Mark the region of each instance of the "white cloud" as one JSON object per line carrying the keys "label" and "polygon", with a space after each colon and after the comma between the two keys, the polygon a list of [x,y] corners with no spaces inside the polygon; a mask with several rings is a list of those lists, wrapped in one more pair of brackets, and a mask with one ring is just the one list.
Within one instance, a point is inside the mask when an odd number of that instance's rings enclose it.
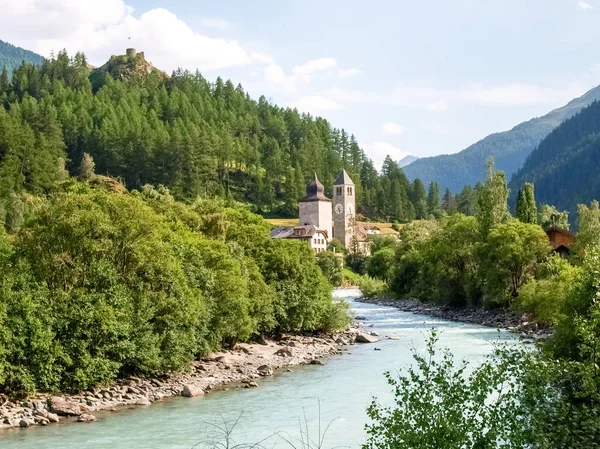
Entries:
{"label": "white cloud", "polygon": [[347,78],[356,76],[362,73],[362,71],[358,69],[353,68],[351,69],[339,69],[338,72],[338,76],[341,78]]}
{"label": "white cloud", "polygon": [[231,24],[227,21],[223,19],[219,18],[211,18],[207,17],[209,18],[203,18],[199,20],[200,25],[209,28],[213,28],[222,30],[226,30],[230,28]]}
{"label": "white cloud", "polygon": [[327,70],[336,67],[337,63],[335,59],[331,58],[320,58],[318,59],[310,60],[303,64],[295,66],[292,71],[294,75],[301,75],[299,76],[311,75],[316,72]]}
{"label": "white cloud", "polygon": [[489,106],[546,105],[554,105],[567,102],[573,98],[581,95],[586,90],[585,86],[579,83],[573,83],[557,88],[524,83],[515,83],[500,85],[487,85],[479,83],[452,88],[445,88],[414,86],[399,84],[390,91],[382,93],[356,90],[349,90],[337,87],[325,90],[324,94],[333,99],[348,104],[365,104],[388,105],[412,109],[422,109],[434,112],[442,112],[457,104],[473,104]]}
{"label": "white cloud", "polygon": [[368,157],[372,159],[376,168],[380,170],[385,159],[388,155],[396,162],[411,154],[411,153],[404,151],[388,142],[382,141],[374,141],[370,143],[364,143],[360,145],[368,156]]}
{"label": "white cloud", "polygon": [[131,46],[144,51],[146,55],[158,68],[168,71],[181,67],[206,71],[250,64],[252,60],[248,52],[235,41],[208,37],[194,31],[173,13],[163,8],[153,9],[143,13],[137,18],[132,15],[133,9],[121,0],[105,0],[100,3],[93,0],[23,0],[16,2],[9,0],[0,0],[0,27],[3,39],[47,56],[52,52],[66,47],[71,54],[77,51],[84,51],[92,64],[99,65],[106,61],[111,54],[123,54],[125,48]]}
{"label": "white cloud", "polygon": [[288,104],[289,107],[296,108],[302,112],[306,112],[314,114],[320,114],[320,113],[342,109],[342,105],[336,101],[326,98],[318,96],[305,96],[294,102]]}
{"label": "white cloud", "polygon": [[579,1],[577,4],[580,9],[587,10],[592,10],[594,9],[593,5],[590,4],[584,1]]}
{"label": "white cloud", "polygon": [[388,122],[383,124],[381,128],[383,132],[394,135],[400,135],[404,134],[405,130],[405,128],[398,124],[396,123]]}

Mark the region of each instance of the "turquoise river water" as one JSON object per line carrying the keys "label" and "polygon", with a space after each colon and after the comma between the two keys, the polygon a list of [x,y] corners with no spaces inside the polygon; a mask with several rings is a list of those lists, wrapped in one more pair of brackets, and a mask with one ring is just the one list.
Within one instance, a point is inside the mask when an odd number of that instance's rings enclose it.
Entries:
{"label": "turquoise river water", "polygon": [[[210,440],[222,440],[213,424],[231,423],[240,418],[231,436],[237,444],[253,443],[276,433],[294,441],[296,447],[300,447],[296,439],[300,437],[299,422],[308,430],[310,437],[316,440],[320,424],[322,429],[331,422],[324,441],[323,448],[342,447],[359,448],[365,438],[366,408],[374,395],[384,402],[390,402],[391,394],[383,374],[387,370],[397,370],[412,362],[411,348],[423,349],[427,330],[435,326],[440,332],[440,344],[449,348],[457,358],[476,361],[491,352],[493,341],[513,339],[510,334],[479,326],[446,321],[399,311],[393,308],[360,303],[353,301],[360,293],[356,290],[340,290],[335,293],[347,299],[357,315],[366,316],[368,325],[381,336],[397,336],[400,340],[383,340],[378,343],[349,346],[346,354],[326,359],[324,366],[313,365],[297,368],[260,381],[259,389],[238,389],[216,392],[200,398],[174,398],[146,407],[139,407],[115,413],[98,414],[98,422],[91,424],[60,424],[47,427],[8,431],[0,435],[0,448],[15,449],[76,448],[105,449],[190,449],[194,447],[205,447]],[[292,448],[281,438],[273,437],[263,442],[266,448]]]}

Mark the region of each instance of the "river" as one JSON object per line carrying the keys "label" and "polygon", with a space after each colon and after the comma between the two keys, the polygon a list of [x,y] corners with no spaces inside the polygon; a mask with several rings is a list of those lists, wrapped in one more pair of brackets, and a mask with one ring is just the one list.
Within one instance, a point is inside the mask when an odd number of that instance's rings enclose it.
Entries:
{"label": "river", "polygon": [[[358,448],[365,438],[364,425],[367,420],[365,410],[374,395],[388,402],[391,395],[383,375],[384,371],[400,369],[411,362],[411,348],[423,349],[427,330],[435,326],[440,332],[440,344],[449,348],[457,358],[477,361],[491,352],[493,341],[515,338],[510,334],[479,326],[447,321],[400,311],[389,307],[360,303],[353,300],[359,294],[357,290],[339,290],[335,294],[347,298],[356,314],[367,317],[367,322],[381,337],[392,336],[400,340],[383,340],[378,343],[349,346],[346,354],[329,358],[323,366],[314,365],[302,367],[261,380],[259,388],[216,392],[202,397],[189,399],[175,398],[146,407],[139,407],[119,412],[99,414],[97,422],[92,424],[63,424],[10,431],[0,434],[0,448],[29,449],[59,448],[64,449],[96,448],[119,449],[189,449],[198,443],[216,438],[214,424],[230,423],[241,417],[232,435],[236,443],[256,442],[276,432],[293,439],[300,437],[299,420],[306,419],[311,438],[317,438],[319,415],[322,429],[332,421],[325,438],[324,448],[344,446]],[[283,441],[272,439],[265,441],[265,448],[292,448]]]}

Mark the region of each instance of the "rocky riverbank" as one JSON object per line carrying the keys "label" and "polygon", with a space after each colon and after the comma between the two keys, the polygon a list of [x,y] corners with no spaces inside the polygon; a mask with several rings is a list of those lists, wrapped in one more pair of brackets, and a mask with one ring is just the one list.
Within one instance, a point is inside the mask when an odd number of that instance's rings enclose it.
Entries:
{"label": "rocky riverbank", "polygon": [[[537,322],[533,321],[530,314],[520,314],[500,309],[491,310],[480,308],[441,306],[422,302],[415,299],[405,299],[401,300],[395,299],[367,298],[361,297],[356,301],[393,307],[400,310],[448,320],[508,330],[520,334],[523,338],[531,340],[538,340],[546,338],[552,330],[540,326]],[[355,318],[360,321],[361,316]]]}
{"label": "rocky riverbank", "polygon": [[193,363],[189,371],[160,378],[144,379],[133,377],[125,380],[121,380],[110,386],[96,388],[76,394],[55,396],[44,394],[33,395],[25,400],[17,402],[10,401],[7,397],[0,395],[0,431],[13,428],[25,428],[36,425],[46,426],[66,420],[81,422],[92,422],[96,420],[94,413],[100,411],[117,411],[126,407],[146,406],[165,398],[179,396],[190,397],[201,396],[212,391],[228,387],[241,388],[258,388],[262,378],[274,375],[279,370],[288,369],[293,366],[309,364],[322,364],[321,359],[327,356],[341,353],[346,345],[353,344],[360,330],[354,327],[345,332],[334,335],[318,337],[306,336],[286,336],[277,341],[262,339],[257,343],[237,344],[233,350],[226,350],[211,355]]}

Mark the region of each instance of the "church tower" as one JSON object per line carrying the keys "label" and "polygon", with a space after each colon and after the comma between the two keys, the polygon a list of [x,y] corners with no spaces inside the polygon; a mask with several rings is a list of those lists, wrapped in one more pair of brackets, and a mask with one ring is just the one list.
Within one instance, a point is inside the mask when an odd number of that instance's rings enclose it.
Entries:
{"label": "church tower", "polygon": [[334,196],[333,200],[334,210],[334,237],[342,242],[346,248],[348,248],[355,231],[355,185],[345,170],[342,170],[335,181],[334,188]]}
{"label": "church tower", "polygon": [[324,195],[324,187],[319,181],[315,172],[313,181],[306,186],[306,195],[299,203],[299,225],[312,225],[321,230],[326,231],[328,240],[332,240],[332,207],[331,200]]}

